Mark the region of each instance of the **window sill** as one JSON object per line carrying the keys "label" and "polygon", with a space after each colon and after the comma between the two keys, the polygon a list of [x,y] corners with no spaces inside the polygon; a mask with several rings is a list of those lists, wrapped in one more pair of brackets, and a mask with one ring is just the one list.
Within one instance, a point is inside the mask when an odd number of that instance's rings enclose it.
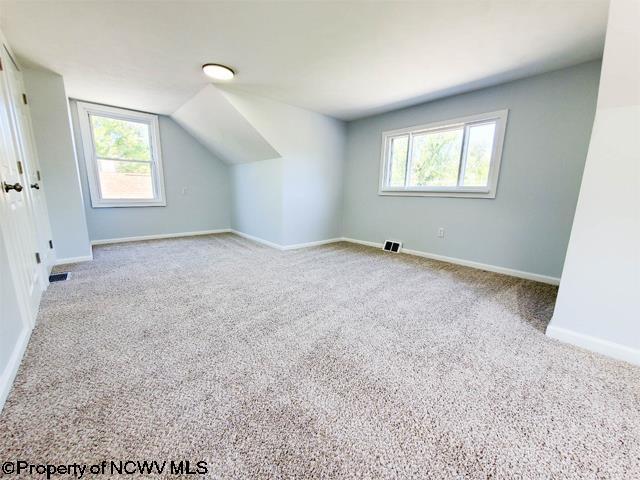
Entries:
{"label": "window sill", "polygon": [[150,200],[148,201],[141,201],[137,202],[133,201],[108,201],[92,202],[92,208],[113,208],[136,207],[162,207],[166,206],[166,201],[162,200]]}
{"label": "window sill", "polygon": [[436,197],[447,197],[470,198],[474,198],[495,199],[496,195],[495,191],[485,190],[462,190],[458,189],[444,190],[406,190],[379,190],[377,195],[384,196],[403,196]]}

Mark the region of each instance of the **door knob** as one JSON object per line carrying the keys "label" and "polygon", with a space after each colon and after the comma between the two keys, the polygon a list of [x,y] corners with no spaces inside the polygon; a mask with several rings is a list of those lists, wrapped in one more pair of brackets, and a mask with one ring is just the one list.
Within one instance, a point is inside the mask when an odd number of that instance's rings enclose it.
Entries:
{"label": "door knob", "polygon": [[16,183],[12,185],[5,182],[3,182],[3,187],[5,191],[5,192],[9,192],[11,190],[15,190],[16,192],[20,192],[24,189],[23,188],[21,184],[17,182]]}
{"label": "door knob", "polygon": [[34,183],[30,185],[31,188],[39,190],[40,188],[38,183]]}

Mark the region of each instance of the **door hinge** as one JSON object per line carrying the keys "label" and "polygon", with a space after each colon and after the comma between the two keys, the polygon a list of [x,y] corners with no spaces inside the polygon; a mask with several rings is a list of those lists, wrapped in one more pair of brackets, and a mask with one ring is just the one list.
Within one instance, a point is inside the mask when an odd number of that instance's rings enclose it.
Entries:
{"label": "door hinge", "polygon": [[27,103],[28,105],[27,96],[24,92],[22,95],[23,102],[26,106]]}
{"label": "door hinge", "polygon": [[37,252],[35,253],[36,263],[39,264],[41,263],[41,260],[39,252]]}
{"label": "door hinge", "polygon": [[49,240],[48,245],[49,243],[49,248],[51,249],[55,248],[53,246],[53,244],[52,240]]}
{"label": "door hinge", "polygon": [[21,161],[17,161],[17,166],[18,172],[21,176],[23,173],[23,168],[22,163]]}
{"label": "door hinge", "polygon": [[0,59],[0,71],[3,71],[3,66],[1,58]]}
{"label": "door hinge", "polygon": [[37,170],[37,173],[36,171],[38,181],[41,181],[41,175],[39,170]]}

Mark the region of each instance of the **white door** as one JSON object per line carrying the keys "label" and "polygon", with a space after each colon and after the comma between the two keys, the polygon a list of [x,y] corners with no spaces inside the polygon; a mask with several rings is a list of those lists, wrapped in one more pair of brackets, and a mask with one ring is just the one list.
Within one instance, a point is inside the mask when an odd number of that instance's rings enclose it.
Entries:
{"label": "white door", "polygon": [[40,257],[41,279],[41,288],[46,289],[48,285],[48,277],[52,266],[55,260],[50,226],[44,191],[44,181],[41,174],[37,152],[34,140],[28,102],[21,73],[9,54],[4,68],[10,93],[12,100],[11,104],[14,124],[18,134],[19,155],[24,166],[26,200],[31,207],[36,232],[38,252]]}
{"label": "white door", "polygon": [[[3,69],[0,74],[0,222],[5,244],[11,261],[9,267],[18,291],[26,310],[27,317],[33,326],[42,292],[43,278],[37,243],[37,236],[27,188],[29,188],[25,167],[20,155],[20,147],[19,134],[14,121],[13,104],[6,71],[8,56],[6,50],[2,47],[0,54]],[[8,272],[2,272],[3,276]]]}

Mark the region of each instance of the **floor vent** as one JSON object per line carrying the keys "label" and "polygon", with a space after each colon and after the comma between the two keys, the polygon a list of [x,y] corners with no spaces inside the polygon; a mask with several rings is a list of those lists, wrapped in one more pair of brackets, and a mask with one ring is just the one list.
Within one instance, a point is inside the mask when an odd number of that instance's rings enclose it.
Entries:
{"label": "floor vent", "polygon": [[63,273],[51,274],[49,277],[49,282],[57,282],[64,281],[68,280],[69,276],[69,272],[65,272]]}
{"label": "floor vent", "polygon": [[386,240],[383,247],[383,250],[388,251],[395,253],[399,252],[402,245],[401,242],[392,241],[390,240]]}

